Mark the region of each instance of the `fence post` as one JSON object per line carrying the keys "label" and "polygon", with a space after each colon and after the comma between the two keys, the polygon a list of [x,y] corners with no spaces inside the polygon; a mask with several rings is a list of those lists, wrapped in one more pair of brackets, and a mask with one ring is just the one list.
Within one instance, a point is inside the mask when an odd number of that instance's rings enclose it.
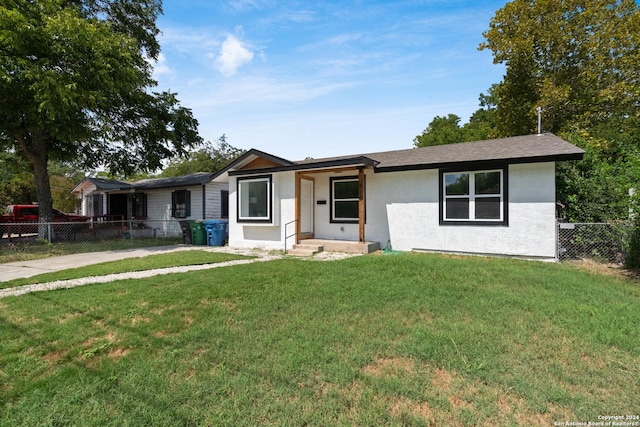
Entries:
{"label": "fence post", "polygon": [[555,239],[556,243],[555,248],[555,261],[558,262],[560,261],[560,233],[559,231],[560,225],[559,221],[556,220],[555,229]]}

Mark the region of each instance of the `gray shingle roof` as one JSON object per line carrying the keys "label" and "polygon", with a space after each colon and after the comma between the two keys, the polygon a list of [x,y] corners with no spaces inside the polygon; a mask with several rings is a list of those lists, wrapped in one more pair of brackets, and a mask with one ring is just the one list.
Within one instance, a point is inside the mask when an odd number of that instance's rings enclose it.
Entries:
{"label": "gray shingle roof", "polygon": [[409,149],[320,159],[308,159],[295,163],[301,166],[307,165],[311,167],[316,163],[344,162],[352,158],[355,163],[363,157],[371,159],[376,162],[375,169],[380,172],[398,170],[405,170],[446,167],[458,164],[499,161],[503,162],[518,163],[569,160],[581,159],[585,151],[552,134],[547,134],[521,136],[488,140]]}
{"label": "gray shingle roof", "polygon": [[127,190],[138,189],[143,190],[193,186],[197,185],[201,185],[211,181],[213,174],[211,173],[200,172],[193,174],[175,177],[146,179],[134,182],[128,182],[111,179],[96,178],[90,177],[85,179],[94,184],[98,190],[108,191]]}
{"label": "gray shingle roof", "polygon": [[95,185],[98,190],[117,190],[131,188],[131,183],[112,179],[108,179],[88,177],[87,180]]}
{"label": "gray shingle roof", "polygon": [[134,189],[154,189],[167,188],[193,186],[204,184],[211,181],[213,173],[200,172],[193,174],[175,177],[161,178],[156,178],[141,180],[131,184]]}

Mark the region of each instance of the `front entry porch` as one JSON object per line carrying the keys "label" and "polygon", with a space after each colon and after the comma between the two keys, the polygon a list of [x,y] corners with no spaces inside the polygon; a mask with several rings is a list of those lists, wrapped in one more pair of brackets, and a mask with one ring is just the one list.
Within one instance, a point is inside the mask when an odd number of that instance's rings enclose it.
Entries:
{"label": "front entry porch", "polygon": [[340,252],[347,253],[366,254],[374,252],[380,249],[380,245],[379,242],[361,242],[338,240],[316,239],[315,238],[302,240],[291,249],[287,251],[287,254],[299,256],[311,256],[316,253],[324,251],[329,252]]}

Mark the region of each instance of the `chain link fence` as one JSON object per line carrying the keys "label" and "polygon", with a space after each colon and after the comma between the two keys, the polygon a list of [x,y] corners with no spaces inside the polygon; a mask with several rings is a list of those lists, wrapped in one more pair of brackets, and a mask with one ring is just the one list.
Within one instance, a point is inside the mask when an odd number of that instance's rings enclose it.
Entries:
{"label": "chain link fence", "polygon": [[0,261],[10,261],[14,258],[21,259],[30,254],[35,256],[39,253],[47,252],[52,255],[113,250],[178,244],[186,241],[183,232],[184,224],[174,220],[132,220],[102,221],[97,220],[86,222],[40,223],[0,223]]}
{"label": "chain link fence", "polygon": [[[185,221],[167,220],[126,220],[108,221],[97,220],[88,222],[52,223],[0,223],[0,262],[6,262],[47,252],[51,255],[101,251],[191,243],[191,236]],[[590,259],[600,262],[623,264],[625,258],[627,237],[632,226],[627,223],[558,223],[557,232],[557,256],[559,261]]]}
{"label": "chain link fence", "polygon": [[626,223],[613,224],[609,223],[558,223],[558,233],[557,237],[558,251],[558,261],[589,259],[599,262],[622,264],[625,259],[627,238],[631,225]]}

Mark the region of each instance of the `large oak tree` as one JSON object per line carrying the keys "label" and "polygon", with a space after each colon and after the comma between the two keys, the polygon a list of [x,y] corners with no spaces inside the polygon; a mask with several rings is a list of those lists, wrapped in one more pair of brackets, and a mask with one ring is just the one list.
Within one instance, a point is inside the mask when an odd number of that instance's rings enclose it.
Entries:
{"label": "large oak tree", "polygon": [[536,131],[536,107],[544,108],[545,130],[558,133],[578,128],[592,130],[603,126],[610,127],[612,123],[623,126],[637,126],[640,115],[640,11],[636,0],[513,0],[497,11],[484,35],[486,41],[479,48],[492,50],[494,62],[507,64],[506,76],[496,89],[498,124],[503,137]]}
{"label": "large oak tree", "polygon": [[174,93],[153,91],[157,84],[152,77],[152,63],[159,55],[156,20],[162,9],[160,0],[0,0],[0,150],[13,150],[29,161],[33,170],[42,223],[51,220],[52,199],[48,168],[49,160],[67,161],[72,159],[87,169],[103,167],[114,173],[127,174],[140,170],[149,171],[158,169],[162,164],[162,160],[186,153],[189,148],[200,142],[196,121],[189,110],[180,105]]}

